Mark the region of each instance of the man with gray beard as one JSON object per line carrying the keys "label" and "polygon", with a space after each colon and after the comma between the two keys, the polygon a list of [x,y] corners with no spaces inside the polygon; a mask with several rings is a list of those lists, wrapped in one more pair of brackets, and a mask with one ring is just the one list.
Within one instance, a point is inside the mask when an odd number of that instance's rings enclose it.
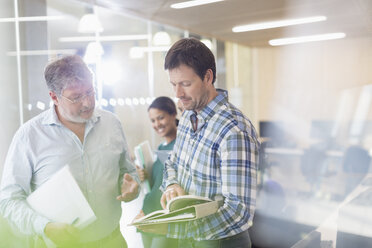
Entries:
{"label": "man with gray beard", "polygon": [[[64,57],[48,64],[45,70],[45,77],[51,99],[54,103],[53,107],[30,120],[19,128],[14,137],[9,149],[4,168],[0,194],[0,214],[7,220],[11,227],[26,235],[35,236],[46,236],[59,247],[127,247],[125,241],[120,232],[119,223],[121,215],[121,201],[131,201],[137,197],[139,188],[139,180],[129,156],[126,141],[120,121],[112,113],[95,108],[95,91],[93,85],[93,75],[87,66],[79,56],[74,55]],[[60,223],[49,220],[40,213],[33,211],[26,202],[26,198],[66,164],[70,165],[70,170],[98,219],[82,230],[78,230],[70,223]]]}

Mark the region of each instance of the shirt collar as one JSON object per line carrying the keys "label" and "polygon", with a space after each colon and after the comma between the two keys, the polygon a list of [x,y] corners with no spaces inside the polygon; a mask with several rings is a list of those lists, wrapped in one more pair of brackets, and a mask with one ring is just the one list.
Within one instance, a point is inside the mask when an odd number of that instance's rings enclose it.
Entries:
{"label": "shirt collar", "polygon": [[[216,89],[218,93],[218,95],[210,102],[197,114],[199,120],[199,118],[200,118],[204,120],[208,120],[209,119],[217,112],[220,107],[228,101],[228,92],[225,90],[220,89]],[[190,119],[190,116],[195,112],[193,111],[188,111],[188,119]]]}
{"label": "shirt collar", "polygon": [[45,115],[42,121],[42,124],[45,125],[62,125],[62,124],[58,118],[55,108],[55,105],[52,106],[52,107],[47,110]]}
{"label": "shirt collar", "polygon": [[[54,105],[48,110],[47,110],[46,114],[43,119],[42,124],[47,125],[56,125],[61,126],[62,124],[58,118],[58,116],[56,112],[55,105]],[[101,115],[95,108],[91,118],[89,119],[87,123],[91,124],[95,124],[99,119]]]}

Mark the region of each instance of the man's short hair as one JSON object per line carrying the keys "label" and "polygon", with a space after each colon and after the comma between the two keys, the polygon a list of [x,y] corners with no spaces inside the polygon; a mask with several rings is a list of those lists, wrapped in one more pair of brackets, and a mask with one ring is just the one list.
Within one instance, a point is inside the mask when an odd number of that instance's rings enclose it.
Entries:
{"label": "man's short hair", "polygon": [[203,80],[208,69],[211,69],[213,73],[213,79],[212,83],[214,83],[216,78],[216,67],[214,55],[211,51],[205,44],[198,40],[194,38],[183,38],[175,43],[169,50],[165,58],[164,69],[167,70],[177,68],[183,64],[192,68],[199,77]]}
{"label": "man's short hair", "polygon": [[55,92],[57,95],[61,95],[63,90],[71,86],[88,82],[92,83],[93,75],[91,71],[79,55],[69,55],[58,59],[51,62],[45,67],[44,73],[45,79],[49,90]]}

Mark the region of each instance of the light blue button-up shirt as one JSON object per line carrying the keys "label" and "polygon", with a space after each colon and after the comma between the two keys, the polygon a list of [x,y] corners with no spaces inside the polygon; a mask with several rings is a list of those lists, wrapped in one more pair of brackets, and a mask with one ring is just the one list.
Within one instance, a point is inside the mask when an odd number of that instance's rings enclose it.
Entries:
{"label": "light blue button-up shirt", "polygon": [[43,235],[45,227],[50,220],[35,212],[27,204],[25,198],[65,165],[69,164],[73,175],[98,219],[82,231],[81,242],[98,240],[110,234],[119,224],[121,213],[121,204],[116,198],[120,193],[123,173],[129,173],[139,182],[135,169],[129,157],[126,141],[120,121],[110,112],[96,109],[93,115],[86,125],[83,144],[73,132],[60,123],[54,107],[29,120],[17,131],[10,146],[4,168],[0,194],[0,214],[6,218],[12,226],[16,227],[23,233],[29,235]]}

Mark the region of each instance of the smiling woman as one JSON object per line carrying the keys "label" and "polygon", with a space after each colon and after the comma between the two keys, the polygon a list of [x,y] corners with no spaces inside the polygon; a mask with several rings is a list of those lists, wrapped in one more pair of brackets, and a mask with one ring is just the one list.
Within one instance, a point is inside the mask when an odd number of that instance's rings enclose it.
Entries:
{"label": "smiling woman", "polygon": [[[176,106],[172,99],[168,97],[157,97],[148,108],[148,112],[150,120],[154,129],[158,134],[160,136],[165,139],[165,143],[159,145],[157,150],[168,151],[173,149],[176,137],[178,120],[176,119],[177,111]],[[142,209],[137,216],[137,218],[150,213],[154,211],[162,209],[160,202],[160,198],[162,193],[159,189],[162,182],[164,166],[160,159],[158,158],[152,167],[151,175],[149,175],[151,191],[145,195]],[[170,239],[160,235],[155,235],[148,233],[142,233],[142,239],[145,248],[166,247],[177,247],[177,241],[174,239]],[[143,169],[137,168],[138,173],[144,177],[146,174]]]}
{"label": "smiling woman", "polygon": [[148,111],[149,117],[151,122],[154,129],[159,135],[165,139],[168,144],[176,138],[177,124],[178,120],[176,119],[177,111],[174,102],[170,98],[166,97],[160,97],[155,99],[153,103],[149,106]]}

